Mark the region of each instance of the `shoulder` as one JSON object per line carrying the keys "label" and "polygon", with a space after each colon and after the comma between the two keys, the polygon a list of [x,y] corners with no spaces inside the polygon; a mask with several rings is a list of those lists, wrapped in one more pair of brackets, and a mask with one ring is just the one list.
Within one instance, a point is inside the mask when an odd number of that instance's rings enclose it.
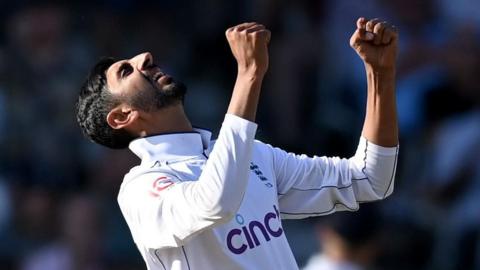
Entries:
{"label": "shoulder", "polygon": [[124,205],[138,203],[142,201],[148,201],[158,199],[160,198],[162,193],[168,190],[180,181],[170,169],[155,166],[150,168],[141,166],[136,166],[130,170],[130,172],[125,175],[118,194],[117,200],[121,207]]}
{"label": "shoulder", "polygon": [[[273,153],[275,148],[269,144],[263,142],[259,140],[254,140],[253,149],[253,153],[254,157],[267,157]],[[210,146],[206,152],[209,155],[211,151],[212,151],[215,144],[216,140],[212,140]]]}
{"label": "shoulder", "polygon": [[263,141],[256,140],[254,146],[254,148],[255,154],[263,158],[268,159],[274,161],[279,158],[284,158],[289,155],[295,155],[294,153],[288,152],[278,147],[273,146],[270,144],[262,142]]}
{"label": "shoulder", "polygon": [[262,155],[271,155],[274,151],[275,148],[271,145],[262,141],[258,140],[255,140],[254,143],[254,149],[255,153]]}
{"label": "shoulder", "polygon": [[173,179],[177,179],[174,172],[170,168],[163,166],[159,163],[153,163],[146,166],[144,165],[139,165],[134,167],[125,175],[123,179],[122,186],[139,185],[143,184],[145,179],[157,176],[168,176]]}

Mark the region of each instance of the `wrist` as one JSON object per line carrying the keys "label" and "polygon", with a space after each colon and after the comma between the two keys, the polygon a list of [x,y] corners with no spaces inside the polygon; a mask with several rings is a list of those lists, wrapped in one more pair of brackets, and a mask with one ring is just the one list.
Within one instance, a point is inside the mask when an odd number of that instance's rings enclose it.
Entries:
{"label": "wrist", "polygon": [[396,72],[394,67],[389,68],[381,67],[383,68],[374,67],[366,65],[365,70],[366,68],[366,73],[368,89],[368,93],[379,95],[377,94],[383,95],[385,94],[394,96],[395,90]]}
{"label": "wrist", "polygon": [[252,81],[257,81],[262,80],[265,74],[266,73],[262,71],[257,68],[244,68],[238,67],[237,74],[237,78]]}
{"label": "wrist", "polygon": [[387,76],[385,77],[391,76],[395,77],[396,70],[395,66],[383,66],[385,67],[374,66],[370,64],[365,64],[365,69],[368,75],[369,74],[370,74],[378,76]]}

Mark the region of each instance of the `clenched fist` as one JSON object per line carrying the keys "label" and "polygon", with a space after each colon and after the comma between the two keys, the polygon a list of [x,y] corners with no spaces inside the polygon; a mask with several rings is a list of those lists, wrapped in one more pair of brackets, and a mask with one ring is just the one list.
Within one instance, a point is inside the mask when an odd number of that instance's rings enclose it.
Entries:
{"label": "clenched fist", "polygon": [[379,19],[368,20],[362,17],[357,20],[357,28],[350,40],[350,45],[357,53],[367,66],[368,65],[375,69],[391,69],[395,68],[396,57],[397,53],[398,34],[396,28],[388,23]]}
{"label": "clenched fist", "polygon": [[237,62],[239,71],[242,72],[252,72],[257,75],[264,75],[268,68],[269,57],[268,56],[268,44],[270,40],[270,31],[266,29],[263,25],[253,22],[249,23],[244,23],[230,28],[226,30],[226,37],[232,52]]}

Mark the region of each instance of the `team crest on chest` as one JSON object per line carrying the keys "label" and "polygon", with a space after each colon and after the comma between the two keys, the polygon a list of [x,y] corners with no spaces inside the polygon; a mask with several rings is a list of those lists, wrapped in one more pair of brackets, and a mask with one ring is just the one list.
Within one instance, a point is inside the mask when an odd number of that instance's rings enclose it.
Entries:
{"label": "team crest on chest", "polygon": [[160,192],[168,188],[174,184],[174,182],[169,178],[165,176],[160,176],[162,177],[158,177],[155,181],[154,180],[151,187],[150,194],[151,195],[154,197],[158,197],[160,194]]}

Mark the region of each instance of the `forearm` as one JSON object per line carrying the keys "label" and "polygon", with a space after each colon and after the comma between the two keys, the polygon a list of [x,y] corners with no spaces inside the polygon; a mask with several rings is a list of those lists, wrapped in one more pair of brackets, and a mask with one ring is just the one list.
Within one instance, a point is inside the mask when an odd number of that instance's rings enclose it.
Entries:
{"label": "forearm", "polygon": [[262,81],[263,81],[263,74],[258,74],[258,72],[253,71],[245,70],[239,67],[235,84],[230,103],[228,109],[227,113],[232,114],[250,121],[254,123],[260,94]]}
{"label": "forearm", "polygon": [[236,83],[234,87],[230,104],[218,138],[200,177],[198,181],[190,185],[186,185],[183,193],[189,194],[188,198],[193,198],[190,208],[211,220],[228,220],[239,208],[246,188],[253,144],[256,129],[255,116],[258,103],[263,74],[255,69],[245,69],[239,66]]}
{"label": "forearm", "polygon": [[396,107],[395,86],[395,68],[391,68],[379,70],[375,70],[366,64],[366,70],[368,89],[366,115],[362,135],[369,141],[380,146],[387,147],[395,147],[398,143],[398,124]]}

